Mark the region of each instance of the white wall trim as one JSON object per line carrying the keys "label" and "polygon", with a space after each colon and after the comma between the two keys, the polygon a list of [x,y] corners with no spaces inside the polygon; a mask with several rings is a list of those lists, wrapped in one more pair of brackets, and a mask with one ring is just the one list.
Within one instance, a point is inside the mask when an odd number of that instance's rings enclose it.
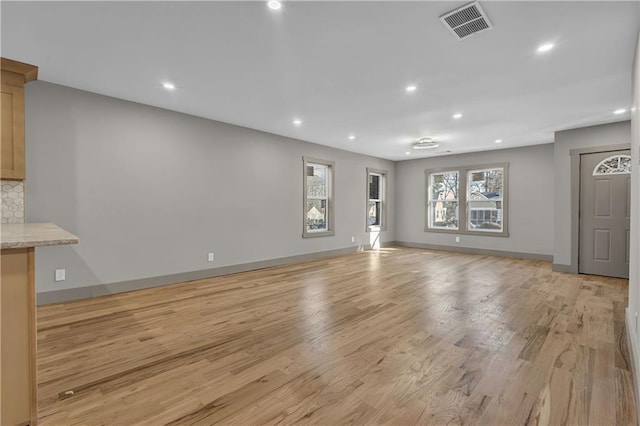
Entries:
{"label": "white wall trim", "polygon": [[[627,337],[629,350],[629,354],[632,366],[632,373],[634,385],[634,391],[636,402],[636,410],[640,409],[640,396],[638,390],[640,390],[639,386],[640,382],[638,376],[640,369],[640,355],[637,341],[635,338],[635,333],[631,331],[633,326],[635,330],[635,318],[631,318],[631,312],[627,307],[625,318],[625,324],[627,332]],[[640,426],[640,417],[637,418],[638,424]]]}

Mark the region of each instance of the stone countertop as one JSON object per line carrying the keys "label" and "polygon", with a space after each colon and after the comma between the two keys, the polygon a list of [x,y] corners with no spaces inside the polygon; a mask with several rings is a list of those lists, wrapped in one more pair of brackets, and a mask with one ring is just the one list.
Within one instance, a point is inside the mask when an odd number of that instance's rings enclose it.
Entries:
{"label": "stone countertop", "polygon": [[7,249],[24,248],[33,247],[75,244],[79,241],[78,237],[72,234],[52,223],[23,223],[19,224],[2,224],[0,227],[0,249]]}

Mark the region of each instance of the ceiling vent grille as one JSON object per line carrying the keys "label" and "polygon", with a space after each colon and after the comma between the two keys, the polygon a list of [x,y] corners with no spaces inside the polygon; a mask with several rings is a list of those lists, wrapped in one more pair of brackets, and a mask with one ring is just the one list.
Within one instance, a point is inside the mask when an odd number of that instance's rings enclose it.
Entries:
{"label": "ceiling vent grille", "polygon": [[483,31],[494,28],[489,19],[478,2],[473,2],[442,15],[440,19],[445,25],[457,38],[461,40]]}

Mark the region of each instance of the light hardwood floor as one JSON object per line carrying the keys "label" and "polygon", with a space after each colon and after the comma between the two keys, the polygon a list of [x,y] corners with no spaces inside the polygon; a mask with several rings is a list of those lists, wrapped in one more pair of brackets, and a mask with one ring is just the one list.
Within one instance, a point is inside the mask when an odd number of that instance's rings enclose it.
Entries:
{"label": "light hardwood floor", "polygon": [[624,321],[627,293],[627,280],[553,273],[549,263],[405,248],[393,248],[359,253],[199,281],[39,308],[38,322],[39,419],[42,425],[109,424],[117,425],[310,423],[323,424],[468,424],[491,425],[537,424],[614,425],[637,424]]}

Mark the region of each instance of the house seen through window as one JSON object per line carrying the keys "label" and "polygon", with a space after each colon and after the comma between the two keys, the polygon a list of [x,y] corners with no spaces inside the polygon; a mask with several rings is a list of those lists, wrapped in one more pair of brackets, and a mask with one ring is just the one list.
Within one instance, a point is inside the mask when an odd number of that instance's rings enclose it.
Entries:
{"label": "house seen through window", "polygon": [[333,235],[332,211],[333,177],[333,163],[320,160],[315,160],[304,158],[304,204],[303,208],[304,214],[304,223],[303,236],[307,237]]}

